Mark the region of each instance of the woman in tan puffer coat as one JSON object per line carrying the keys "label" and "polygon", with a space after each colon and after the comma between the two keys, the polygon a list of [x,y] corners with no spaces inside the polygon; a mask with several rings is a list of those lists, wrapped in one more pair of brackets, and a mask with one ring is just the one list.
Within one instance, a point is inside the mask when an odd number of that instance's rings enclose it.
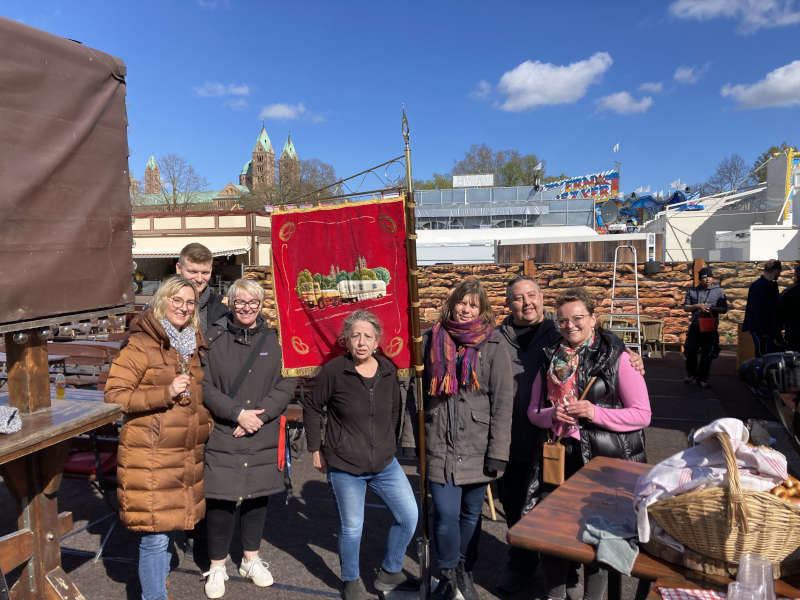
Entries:
{"label": "woman in tan puffer coat", "polygon": [[199,354],[206,345],[196,317],[197,292],[189,281],[176,275],[163,282],[156,294],[151,309],[144,312],[132,323],[128,342],[111,366],[105,390],[105,401],[122,405],[124,420],[120,435],[118,455],[118,496],[121,520],[126,527],[142,533],[139,548],[139,574],[143,600],[165,600],[173,537],[178,531],[191,529],[205,514],[203,479],[203,451],[212,426],[212,419],[202,400],[203,374]]}

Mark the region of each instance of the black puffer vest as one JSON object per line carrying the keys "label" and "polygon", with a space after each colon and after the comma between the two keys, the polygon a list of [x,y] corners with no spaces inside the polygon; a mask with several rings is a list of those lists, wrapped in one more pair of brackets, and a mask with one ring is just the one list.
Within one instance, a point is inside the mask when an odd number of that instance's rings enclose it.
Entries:
{"label": "black puffer vest", "polygon": [[[577,380],[578,389],[581,394],[591,378],[598,376],[585,398],[597,406],[614,409],[624,408],[617,392],[618,361],[625,347],[621,340],[609,332],[598,328],[593,345],[579,349],[580,355]],[[581,441],[581,452],[584,465],[594,457],[600,456],[630,460],[636,462],[646,462],[644,429],[628,432],[615,432],[600,427],[585,419],[581,419],[579,424]],[[543,390],[541,397],[543,403],[547,396],[547,370],[559,345],[556,344],[544,350],[547,358],[542,369]]]}

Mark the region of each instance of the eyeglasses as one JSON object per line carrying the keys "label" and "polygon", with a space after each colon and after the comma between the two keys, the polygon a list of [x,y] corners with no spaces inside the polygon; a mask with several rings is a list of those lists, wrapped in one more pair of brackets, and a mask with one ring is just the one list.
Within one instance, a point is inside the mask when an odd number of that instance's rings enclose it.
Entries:
{"label": "eyeglasses", "polygon": [[170,303],[176,308],[184,308],[193,310],[197,303],[193,300],[185,300],[182,298],[176,296],[169,298]]}
{"label": "eyeglasses", "polygon": [[246,301],[237,299],[233,301],[233,307],[238,310],[244,309],[246,306],[252,310],[256,310],[260,308],[261,302],[257,300]]}
{"label": "eyeglasses", "polygon": [[570,322],[577,327],[581,327],[583,321],[590,315],[576,315],[571,318],[561,318],[557,319],[557,323],[559,327],[566,327]]}

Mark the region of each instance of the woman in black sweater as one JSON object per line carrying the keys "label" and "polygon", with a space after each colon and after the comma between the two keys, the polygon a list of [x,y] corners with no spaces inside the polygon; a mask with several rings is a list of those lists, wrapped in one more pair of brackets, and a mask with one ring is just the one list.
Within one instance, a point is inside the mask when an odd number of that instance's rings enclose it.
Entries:
{"label": "woman in black sweater", "polygon": [[[359,553],[364,517],[365,492],[368,486],[387,505],[395,520],[389,531],[386,552],[374,585],[380,591],[417,589],[419,584],[402,573],[403,557],[416,529],[418,509],[410,483],[395,457],[400,418],[400,391],[395,368],[390,360],[377,352],[381,334],[381,324],[374,314],[365,310],[356,310],[345,319],[341,336],[347,347],[347,354],[334,358],[323,366],[315,382],[312,399],[303,408],[309,450],[313,455],[314,466],[326,475],[340,514],[338,546],[343,584],[341,597],[347,600],[358,600],[365,597],[359,574]],[[327,409],[324,444],[321,439],[323,413]]]}

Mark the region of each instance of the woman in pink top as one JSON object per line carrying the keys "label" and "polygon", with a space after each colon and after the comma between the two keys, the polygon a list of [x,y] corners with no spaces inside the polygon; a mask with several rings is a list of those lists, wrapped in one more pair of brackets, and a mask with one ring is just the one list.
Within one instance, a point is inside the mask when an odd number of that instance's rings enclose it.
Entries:
{"label": "woman in pink top", "polygon": [[[565,474],[568,478],[595,456],[615,457],[640,462],[646,462],[643,428],[650,424],[651,412],[647,389],[642,375],[631,366],[630,357],[621,341],[608,332],[597,328],[593,301],[581,287],[563,293],[556,299],[557,321],[563,339],[555,346],[545,349],[547,367],[536,377],[527,414],[532,424],[550,431],[552,438],[563,436],[561,442],[565,446],[566,462]],[[566,582],[569,566],[568,562],[547,556],[544,564],[549,598],[562,599],[566,597]],[[607,570],[586,566],[584,599],[602,599],[607,584]],[[578,400],[592,378],[596,376],[584,400]]]}

